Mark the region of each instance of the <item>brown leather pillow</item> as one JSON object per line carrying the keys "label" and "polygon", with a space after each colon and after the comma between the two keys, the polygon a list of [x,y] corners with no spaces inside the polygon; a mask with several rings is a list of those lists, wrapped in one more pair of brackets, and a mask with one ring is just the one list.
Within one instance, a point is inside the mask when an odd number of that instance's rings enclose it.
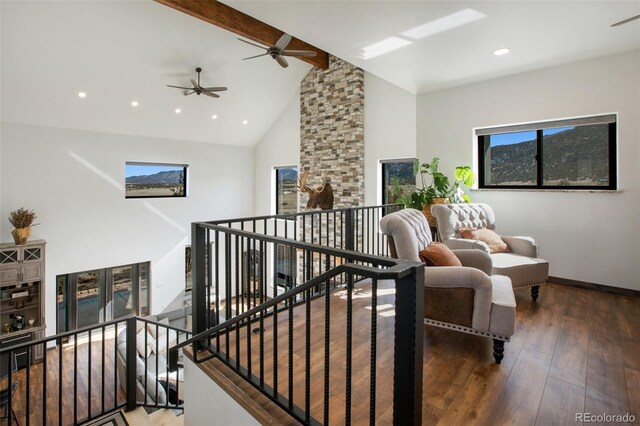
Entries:
{"label": "brown leather pillow", "polygon": [[459,231],[463,238],[482,241],[487,244],[491,253],[510,253],[511,251],[508,245],[502,240],[498,234],[491,230],[484,228],[478,229],[460,228]]}
{"label": "brown leather pillow", "polygon": [[420,251],[419,255],[422,261],[426,263],[427,266],[462,266],[461,262],[449,248],[445,244],[437,242],[431,242],[428,247]]}

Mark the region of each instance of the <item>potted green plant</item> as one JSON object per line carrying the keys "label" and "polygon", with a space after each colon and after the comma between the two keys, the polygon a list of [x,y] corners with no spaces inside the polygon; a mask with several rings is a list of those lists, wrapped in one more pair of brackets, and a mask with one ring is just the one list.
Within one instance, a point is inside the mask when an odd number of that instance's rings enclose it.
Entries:
{"label": "potted green plant", "polygon": [[31,227],[37,225],[33,223],[37,217],[36,213],[34,211],[23,208],[19,208],[11,212],[9,218],[10,223],[15,227],[12,233],[13,238],[16,245],[25,245],[31,234]]}
{"label": "potted green plant", "polygon": [[[471,202],[471,198],[464,193],[463,186],[469,187],[475,183],[476,176],[470,166],[459,166],[454,169],[454,179],[452,180],[439,170],[439,158],[435,157],[428,163],[422,163],[416,158],[413,169],[414,176],[420,175],[420,179],[421,187],[417,187],[409,193],[402,193],[397,181],[392,181],[392,193],[398,195],[399,202],[408,207],[422,210],[430,224],[435,224],[435,219],[431,216],[430,209],[432,204],[454,202],[452,203]],[[431,175],[431,182],[427,185],[427,179]]]}

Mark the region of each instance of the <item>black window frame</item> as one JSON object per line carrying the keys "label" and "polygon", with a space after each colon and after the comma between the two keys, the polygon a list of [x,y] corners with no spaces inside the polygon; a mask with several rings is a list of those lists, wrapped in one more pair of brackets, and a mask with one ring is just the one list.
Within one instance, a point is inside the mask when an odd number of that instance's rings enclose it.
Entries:
{"label": "black window frame", "polygon": [[[504,189],[539,190],[543,191],[556,190],[586,191],[603,190],[617,190],[617,114],[602,114],[595,116],[563,119],[519,125],[511,125],[496,127],[476,129],[478,160],[478,189]],[[608,185],[545,185],[543,173],[543,144],[543,130],[562,127],[592,125],[596,124],[608,124]],[[536,152],[535,156],[536,166],[536,185],[491,185],[486,183],[485,156],[485,140],[492,135],[525,131],[536,131]]]}
{"label": "black window frame", "polygon": [[387,205],[388,201],[386,196],[386,192],[385,171],[385,167],[390,164],[407,163],[411,164],[412,169],[416,159],[414,158],[397,158],[395,159],[387,159],[379,161],[380,165],[380,169],[381,177],[380,181],[381,185],[379,189],[381,196],[381,205]]}
{"label": "black window frame", "polygon": [[[125,199],[136,199],[159,198],[186,198],[188,194],[188,164],[162,163],[141,162],[131,161],[125,161]],[[184,182],[182,184],[183,188],[182,195],[144,195],[127,195],[126,182],[126,168],[128,165],[137,166],[147,166],[152,167],[157,166],[178,167],[182,168]]]}
{"label": "black window frame", "polygon": [[[275,175],[275,184],[274,188],[275,194],[275,215],[281,215],[292,214],[297,213],[298,209],[297,202],[294,207],[296,211],[290,212],[279,212],[279,182],[280,184],[279,170],[288,169],[296,169],[296,175],[298,180],[299,176],[299,169],[297,165],[293,165],[291,166],[276,166],[273,168]],[[291,220],[295,219],[292,216]]]}

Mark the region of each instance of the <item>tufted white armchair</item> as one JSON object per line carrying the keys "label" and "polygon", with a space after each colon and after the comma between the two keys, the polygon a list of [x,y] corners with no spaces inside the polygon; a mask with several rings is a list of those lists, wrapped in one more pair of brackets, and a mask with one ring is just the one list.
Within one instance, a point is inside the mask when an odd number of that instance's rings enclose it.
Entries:
{"label": "tufted white armchair", "polygon": [[[496,363],[500,364],[503,357],[504,345],[514,333],[516,304],[512,286],[509,277],[495,275],[491,276],[491,261],[488,254],[476,250],[455,250],[454,253],[463,266],[426,267],[425,271],[424,314],[424,322],[429,325],[477,335],[491,337],[493,341],[493,353]],[[387,237],[391,256],[395,258],[420,261],[419,252],[432,242],[431,230],[424,215],[421,211],[413,209],[405,209],[387,215],[380,220],[380,229]]]}
{"label": "tufted white armchair", "polygon": [[[548,261],[537,257],[537,247],[532,237],[512,236],[501,236],[502,240],[509,246],[511,253],[498,253],[490,254],[493,264],[492,274],[503,275],[510,277],[514,288],[531,287],[531,294],[533,301],[537,300],[540,285],[548,280]],[[464,228],[479,229],[485,228],[495,231],[495,214],[489,205],[481,203],[463,203],[461,204],[439,204],[432,206],[432,214],[437,219],[438,232],[442,241],[452,249],[461,249],[465,248],[478,249],[490,253],[489,248],[483,241],[463,239],[458,229]]]}

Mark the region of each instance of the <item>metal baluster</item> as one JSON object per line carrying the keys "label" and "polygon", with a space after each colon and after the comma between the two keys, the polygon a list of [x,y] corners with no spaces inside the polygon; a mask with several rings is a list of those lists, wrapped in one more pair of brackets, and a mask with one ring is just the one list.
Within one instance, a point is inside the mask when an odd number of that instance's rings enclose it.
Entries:
{"label": "metal baluster", "polygon": [[378,281],[377,277],[372,279],[371,314],[371,337],[370,374],[370,425],[374,426],[376,417],[376,376],[377,354],[377,291]]}
{"label": "metal baluster", "polygon": [[[278,307],[274,305],[273,310],[273,378],[273,398],[277,397],[278,393]],[[273,268],[273,298],[277,298],[277,268]],[[277,244],[274,244],[274,253],[277,253]]]}
{"label": "metal baluster", "polygon": [[[42,424],[46,424],[47,416],[47,374],[46,376],[47,368],[47,351],[46,344],[44,344],[43,353],[42,381],[43,381],[42,391],[43,395],[42,400]],[[58,416],[61,417],[61,411],[59,411]],[[62,400],[61,396],[59,393],[60,401]],[[57,343],[61,344],[58,338]],[[58,377],[61,378],[60,374]]]}
{"label": "metal baluster", "polygon": [[348,426],[351,422],[351,386],[352,364],[352,304],[353,282],[353,274],[349,273],[347,277],[347,309],[346,326],[347,330],[346,339],[346,366],[345,389],[345,424]]}
{"label": "metal baluster", "polygon": [[288,402],[289,409],[293,409],[293,311],[294,303],[291,301],[289,301],[288,306],[288,354],[288,381],[289,385],[288,394],[289,404]]}
{"label": "metal baluster", "polygon": [[[240,311],[239,298],[238,296],[241,291],[240,286],[240,261],[239,263],[240,255],[238,252],[239,248],[239,237],[237,234],[235,237],[235,280],[235,300],[236,312],[235,316],[239,315]],[[240,323],[235,328],[235,352],[236,368],[240,368]]]}
{"label": "metal baluster", "polygon": [[13,351],[9,351],[9,355],[8,364],[9,362],[8,371],[7,385],[8,395],[7,416],[8,420],[8,425],[11,426],[13,418],[12,417],[13,410],[12,403],[12,399],[14,392],[13,385],[12,387],[13,381],[12,377],[13,373],[14,356],[16,356]]}
{"label": "metal baluster", "polygon": [[306,371],[305,380],[305,420],[308,424],[310,421],[310,392],[311,360],[311,290],[305,291],[306,297],[306,319],[305,330],[306,334],[305,339],[305,373]]}
{"label": "metal baluster", "polygon": [[[215,287],[215,305],[216,325],[220,323],[220,281],[220,277],[219,254],[220,248],[219,235],[219,231],[216,230],[214,234],[215,242],[215,268],[216,272]],[[219,352],[220,350],[220,342],[219,333],[216,333],[216,351]]]}
{"label": "metal baluster", "polygon": [[[262,388],[264,385],[264,321],[264,317],[265,311],[263,310],[260,314],[260,321],[259,325],[260,329],[260,356],[259,360],[260,364],[260,387]],[[261,288],[265,291],[265,299],[266,297],[266,286],[264,283],[265,279],[265,263],[261,258],[259,276],[259,280],[261,284]],[[265,255],[265,245],[264,241],[260,241],[260,248],[261,256]],[[277,286],[274,282],[274,288]],[[274,310],[276,309],[274,306]]]}
{"label": "metal baluster", "polygon": [[[231,319],[231,298],[232,289],[231,279],[232,281],[231,272],[231,234],[227,233],[225,235],[225,307],[225,320]],[[225,355],[227,360],[229,359],[230,353],[229,330],[225,334]]]}
{"label": "metal baluster", "polygon": [[113,348],[113,370],[114,380],[113,399],[114,403],[113,408],[116,408],[118,404],[118,383],[117,364],[117,351],[118,331],[118,327],[119,323],[115,323],[115,334]]}
{"label": "metal baluster", "polygon": [[74,424],[78,424],[77,409],[77,399],[78,401],[77,394],[77,339],[78,335],[77,332],[74,336],[74,355],[73,353],[74,361],[74,384],[73,395],[74,401],[73,414]]}
{"label": "metal baluster", "polygon": [[32,362],[32,347],[30,344],[27,348],[27,357],[28,363],[26,369],[26,397],[25,395],[26,403],[25,413],[26,419],[26,425],[29,426],[30,422],[30,416],[31,412],[30,407],[30,399],[31,395],[30,388],[31,390],[30,383],[30,373]]}
{"label": "metal baluster", "polygon": [[[101,413],[105,413],[105,326],[103,325],[101,329],[101,333],[102,337],[101,342],[101,401]],[[114,338],[114,344],[118,341]],[[115,375],[115,370],[114,373]]]}
{"label": "metal baluster", "polygon": [[329,407],[330,365],[330,293],[325,291],[325,314],[324,323],[325,329],[324,354],[325,358],[324,375],[324,424],[329,425]]}
{"label": "metal baluster", "polygon": [[88,418],[91,418],[92,392],[92,385],[91,387],[92,382],[91,378],[92,362],[92,355],[91,357],[92,349],[92,330],[88,330],[88,358],[87,362],[88,368],[88,380],[87,378],[88,397],[87,404],[88,408],[87,410]]}
{"label": "metal baluster", "polygon": [[[62,396],[63,364],[63,360],[62,341],[60,338],[58,341],[59,345],[58,346],[58,398],[59,398],[58,405],[58,417],[59,425],[63,424],[62,414],[63,414]],[[73,336],[74,340],[76,339],[77,333]],[[45,371],[46,374],[46,368]]]}

